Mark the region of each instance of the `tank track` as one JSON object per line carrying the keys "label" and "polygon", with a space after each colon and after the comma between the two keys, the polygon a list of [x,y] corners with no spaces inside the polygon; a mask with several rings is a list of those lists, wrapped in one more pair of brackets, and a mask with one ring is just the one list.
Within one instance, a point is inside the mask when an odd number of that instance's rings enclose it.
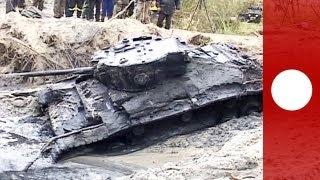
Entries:
{"label": "tank track", "polygon": [[[175,115],[161,120],[156,120],[150,123],[139,123],[127,121],[127,117],[123,114],[105,113],[105,110],[98,112],[96,108],[90,109],[90,102],[83,103],[89,106],[85,113],[90,113],[98,115],[105,115],[104,121],[96,121],[95,117],[82,115],[83,120],[82,127],[77,127],[77,129],[83,129],[83,130],[66,137],[56,140],[48,149],[45,156],[51,156],[52,159],[57,160],[78,155],[87,153],[95,147],[101,148],[101,143],[107,144],[103,152],[115,155],[133,152],[152,144],[176,135],[180,135],[214,126],[234,118],[245,116],[255,112],[262,112],[262,93],[253,93],[245,96],[228,98],[207,106]],[[62,117],[56,116],[53,119],[50,115],[52,125],[57,124],[63,127],[70,127],[69,123],[62,124],[58,119],[63,120],[65,115],[59,113]],[[132,149],[126,149],[126,146],[133,145],[138,140],[144,144]],[[53,129],[57,136],[70,133],[72,130],[63,132]],[[121,125],[113,123],[107,120],[116,118]],[[59,104],[54,104],[55,107],[66,103],[60,100]],[[93,96],[98,97],[106,92],[102,92]],[[106,103],[105,99],[100,99],[102,103]],[[118,147],[120,142],[122,147]],[[91,149],[87,145],[92,145]],[[56,111],[60,111],[59,107]],[[74,122],[70,121],[71,125]],[[84,148],[88,150],[83,151]]]}

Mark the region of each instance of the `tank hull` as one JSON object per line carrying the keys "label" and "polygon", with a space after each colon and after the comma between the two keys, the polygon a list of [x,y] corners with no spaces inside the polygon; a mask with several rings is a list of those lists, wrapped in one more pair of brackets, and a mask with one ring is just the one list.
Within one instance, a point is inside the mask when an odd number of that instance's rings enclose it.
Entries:
{"label": "tank hull", "polygon": [[[144,90],[132,91],[120,90],[107,85],[91,75],[69,80],[58,85],[52,85],[40,91],[16,94],[15,97],[27,95],[37,99],[35,103],[38,113],[30,116],[27,123],[39,133],[32,137],[28,134],[1,129],[0,134],[15,139],[22,136],[30,141],[26,146],[25,152],[30,155],[19,167],[4,170],[25,170],[30,168],[41,167],[45,164],[49,165],[60,158],[62,154],[74,148],[113,138],[119,135],[131,135],[143,138],[144,133],[150,133],[151,126],[155,125],[154,129],[166,129],[159,126],[167,127],[173,132],[180,127],[179,123],[186,124],[190,123],[199,124],[195,129],[213,126],[234,117],[245,115],[250,112],[262,110],[262,67],[254,60],[243,54],[237,49],[227,44],[215,44],[200,48],[191,48],[187,50],[188,61],[185,65],[185,72],[177,76],[162,79]],[[17,140],[10,145],[0,144],[3,151],[19,151],[24,142]],[[22,117],[18,122],[25,122]]]}

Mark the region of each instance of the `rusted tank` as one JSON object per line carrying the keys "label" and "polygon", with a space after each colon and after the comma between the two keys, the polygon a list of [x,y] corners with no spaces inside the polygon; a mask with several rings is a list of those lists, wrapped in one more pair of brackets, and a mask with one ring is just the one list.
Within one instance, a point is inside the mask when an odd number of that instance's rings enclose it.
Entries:
{"label": "rusted tank", "polygon": [[[169,136],[185,132],[181,126],[188,126],[197,129],[215,125],[234,117],[246,115],[254,111],[258,112],[262,110],[262,69],[261,65],[231,45],[219,43],[201,47],[191,47],[178,38],[163,39],[159,37],[141,37],[132,39],[125,39],[117,45],[100,51],[94,54],[92,60],[93,67],[73,71],[80,75],[78,77],[48,86],[39,91],[15,93],[15,97],[24,96],[31,96],[36,98],[37,114],[27,117],[21,117],[20,123],[26,122],[38,132],[32,138],[27,134],[22,134],[18,131],[9,133],[0,131],[15,139],[12,133],[18,136],[22,136],[28,140],[25,150],[31,149],[28,155],[34,158],[28,158],[25,163],[14,170],[19,170],[42,166],[44,162],[53,162],[68,150],[119,136],[144,137],[151,134],[156,135]],[[17,150],[17,146],[21,147],[26,141],[14,141],[10,146],[1,144],[1,148]],[[69,73],[72,71],[58,71],[58,73],[52,72],[37,72],[36,76]],[[23,76],[33,76],[32,73],[24,73]],[[33,138],[37,140],[28,142]],[[38,148],[38,152],[33,149]]]}

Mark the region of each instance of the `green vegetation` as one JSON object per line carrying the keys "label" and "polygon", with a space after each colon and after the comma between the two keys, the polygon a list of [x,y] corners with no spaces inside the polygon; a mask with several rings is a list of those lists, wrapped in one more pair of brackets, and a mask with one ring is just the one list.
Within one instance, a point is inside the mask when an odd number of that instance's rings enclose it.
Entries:
{"label": "green vegetation", "polygon": [[[239,34],[244,35],[256,32],[262,29],[262,23],[256,24],[241,22],[237,18],[239,13],[245,11],[250,5],[259,3],[262,0],[205,0],[207,10],[206,14],[206,9],[203,4],[195,11],[197,4],[199,0],[182,0],[182,9],[175,14],[174,23],[175,28],[184,29],[205,32],[212,32],[211,27],[215,30],[216,33],[231,34]],[[209,17],[210,21],[207,19],[207,12]],[[193,16],[193,19],[191,23],[190,22]]]}

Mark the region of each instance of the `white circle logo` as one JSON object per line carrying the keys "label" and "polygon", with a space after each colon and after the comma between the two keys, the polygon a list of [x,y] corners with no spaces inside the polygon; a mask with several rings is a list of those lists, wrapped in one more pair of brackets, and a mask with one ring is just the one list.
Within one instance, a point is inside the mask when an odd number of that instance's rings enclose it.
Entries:
{"label": "white circle logo", "polygon": [[312,84],[310,80],[303,72],[296,70],[286,70],[277,75],[272,84],[271,91],[273,99],[277,105],[283,109],[290,111],[294,111],[299,110],[306,106],[310,100],[312,96]]}

